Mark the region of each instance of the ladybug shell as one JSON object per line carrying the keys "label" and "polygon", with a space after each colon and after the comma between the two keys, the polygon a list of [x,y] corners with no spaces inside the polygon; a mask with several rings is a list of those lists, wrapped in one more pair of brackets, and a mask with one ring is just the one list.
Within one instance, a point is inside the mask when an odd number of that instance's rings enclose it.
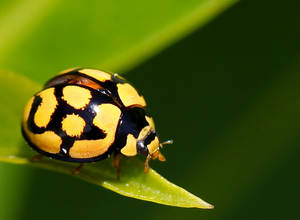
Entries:
{"label": "ladybug shell", "polygon": [[[135,89],[122,78],[98,70],[82,69],[76,69],[64,73],[55,77],[46,83],[45,88],[30,99],[25,108],[22,123],[22,131],[25,138],[34,149],[44,155],[61,160],[75,162],[91,162],[107,158],[114,152],[121,152],[127,156],[133,156],[137,154],[137,149],[127,147],[128,138],[135,140],[148,128],[154,131],[154,124],[152,120],[146,113],[144,109],[146,105],[143,97],[139,95]],[[155,134],[152,139],[147,141],[153,145],[153,150],[158,147],[158,140]],[[148,148],[143,153],[148,154]],[[157,140],[154,145],[154,139]]]}

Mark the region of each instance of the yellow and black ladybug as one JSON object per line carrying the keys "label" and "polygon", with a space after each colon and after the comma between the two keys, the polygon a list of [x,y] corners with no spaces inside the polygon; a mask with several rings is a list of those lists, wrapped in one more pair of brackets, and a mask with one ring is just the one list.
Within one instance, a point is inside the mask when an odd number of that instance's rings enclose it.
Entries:
{"label": "yellow and black ladybug", "polygon": [[143,97],[123,78],[117,75],[93,69],[77,68],[65,71],[51,79],[45,84],[44,88],[30,99],[24,110],[22,125],[22,131],[25,138],[31,147],[43,155],[60,160],[80,163],[80,166],[73,171],[77,173],[84,162],[92,162],[104,159],[114,153],[114,165],[117,169],[118,177],[120,172],[119,161],[119,155],[121,154],[128,157],[140,154],[148,156],[145,162],[145,174],[149,168],[148,164],[149,160],[158,158],[161,162],[166,160],[160,152],[160,147],[164,144],[172,143],[172,141],[168,141],[160,143],[155,129],[153,120],[145,111],[146,103]]}

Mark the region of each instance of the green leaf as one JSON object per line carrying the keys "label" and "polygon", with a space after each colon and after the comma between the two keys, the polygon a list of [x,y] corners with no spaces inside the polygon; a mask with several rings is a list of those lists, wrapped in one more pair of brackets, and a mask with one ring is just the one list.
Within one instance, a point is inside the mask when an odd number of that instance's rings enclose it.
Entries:
{"label": "green leaf", "polygon": [[[185,207],[205,208],[208,209],[214,207],[192,194],[170,182],[151,169],[148,174],[143,174],[143,163],[139,160],[135,158],[122,158],[121,162],[122,167],[121,180],[116,180],[116,172],[112,166],[112,161],[109,159],[96,163],[86,164],[81,171],[76,177],[106,188],[125,196],[172,206]],[[24,164],[55,171],[71,175],[72,170],[79,164],[62,162],[45,158],[33,163],[30,159],[37,154],[27,145],[22,137],[20,130],[20,125],[23,107],[27,100],[36,92],[41,89],[41,86],[31,81],[24,77],[9,73],[0,72],[0,101],[4,104],[0,111],[0,119],[2,123],[0,125],[1,132],[0,145],[0,161],[18,164]]]}
{"label": "green leaf", "polygon": [[2,0],[0,4],[0,8],[4,10],[0,13],[0,68],[24,74],[35,80],[42,82],[57,72],[75,66],[95,67],[115,71],[123,71],[133,67],[185,36],[200,26],[203,25],[238,0],[193,0],[183,1],[163,0],[142,1],[130,0],[125,1],[113,0],[107,1],[101,0],[83,1],[61,0],[24,0],[20,1]]}

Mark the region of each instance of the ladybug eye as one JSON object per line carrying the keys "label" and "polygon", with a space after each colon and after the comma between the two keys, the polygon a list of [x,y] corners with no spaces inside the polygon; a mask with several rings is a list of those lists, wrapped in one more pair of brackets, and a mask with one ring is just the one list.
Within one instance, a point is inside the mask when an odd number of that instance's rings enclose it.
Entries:
{"label": "ladybug eye", "polygon": [[137,149],[138,153],[144,155],[148,155],[149,153],[147,146],[145,144],[144,140],[141,140],[137,142]]}

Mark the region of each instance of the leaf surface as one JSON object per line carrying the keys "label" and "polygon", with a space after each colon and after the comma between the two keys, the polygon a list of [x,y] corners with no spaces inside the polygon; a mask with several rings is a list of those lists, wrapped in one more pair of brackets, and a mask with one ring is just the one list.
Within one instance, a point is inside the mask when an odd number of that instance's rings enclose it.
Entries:
{"label": "leaf surface", "polygon": [[19,0],[15,1],[3,0],[0,4],[0,8],[4,10],[0,14],[0,68],[29,76],[36,81],[43,82],[59,71],[76,66],[91,67],[115,71],[124,71],[134,67],[151,56],[187,35],[198,27],[203,25],[238,0],[194,0],[182,1],[164,0],[140,1],[132,0],[124,1],[114,0],[108,1],[100,0],[92,0],[88,2],[67,0],[63,1],[55,0]]}
{"label": "leaf surface", "polygon": [[[209,204],[178,186],[175,185],[161,176],[155,171],[151,169],[148,174],[143,174],[143,162],[135,158],[122,158],[121,162],[122,167],[121,180],[116,180],[116,172],[112,165],[112,160],[109,159],[95,163],[86,164],[79,174],[74,176],[84,180],[106,188],[125,196],[172,206],[203,208],[214,208]],[[25,142],[20,131],[20,125],[23,107],[30,96],[41,89],[40,85],[33,82],[24,77],[9,73],[0,72],[0,98],[4,104],[4,108],[0,109],[1,121],[0,128],[1,132],[0,145],[0,161],[5,162],[19,164],[24,164],[55,171],[71,175],[72,171],[79,164],[58,161],[45,158],[33,163],[30,159],[36,154]]]}

